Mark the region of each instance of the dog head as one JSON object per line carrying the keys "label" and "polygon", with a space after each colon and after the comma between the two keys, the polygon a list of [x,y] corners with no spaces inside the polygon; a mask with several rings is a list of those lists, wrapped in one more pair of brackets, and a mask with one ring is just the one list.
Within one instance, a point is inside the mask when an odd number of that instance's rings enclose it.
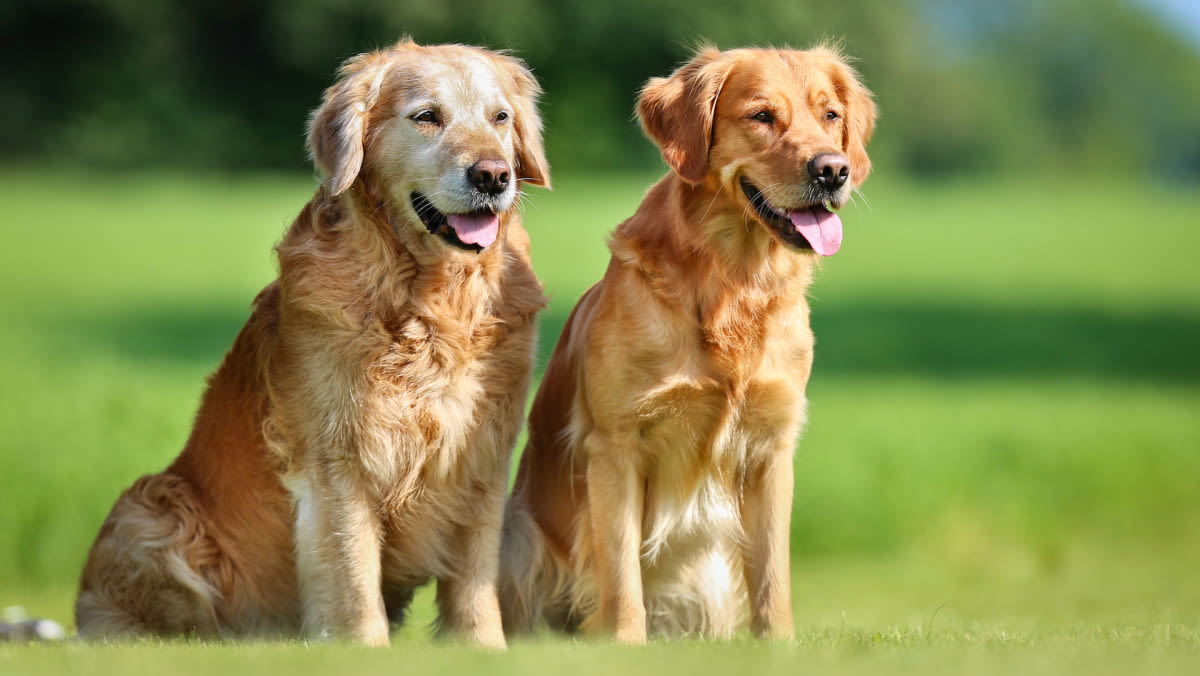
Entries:
{"label": "dog head", "polygon": [[876,108],[870,93],[836,51],[823,47],[812,50],[742,49],[726,52],[706,48],[667,78],[652,78],[642,91],[636,109],[646,133],[660,145],[664,159],[681,179],[691,184],[711,186],[731,210],[751,214],[787,245],[829,256],[841,246],[842,226],[836,212],[868,175],[871,165],[864,146],[874,130]]}
{"label": "dog head", "polygon": [[521,61],[503,54],[458,45],[422,47],[406,39],[391,48],[350,58],[341,68],[338,81],[326,91],[324,101],[309,120],[308,148],[334,196],[357,189],[385,201],[401,227],[419,227],[445,244],[471,251],[482,251],[499,237],[501,216],[514,205],[520,182],[549,187],[549,172],[542,145],[541,122],[536,110],[539,85]]}

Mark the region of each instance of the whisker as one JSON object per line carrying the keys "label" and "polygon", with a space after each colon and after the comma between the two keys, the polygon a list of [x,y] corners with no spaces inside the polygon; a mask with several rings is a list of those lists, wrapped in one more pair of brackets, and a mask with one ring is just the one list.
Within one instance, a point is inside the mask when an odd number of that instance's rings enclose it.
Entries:
{"label": "whisker", "polygon": [[701,222],[707,220],[709,214],[719,195],[717,192],[707,206],[703,215],[700,219]]}
{"label": "whisker", "polygon": [[851,193],[848,203],[852,203],[855,204],[856,208],[859,206],[858,202],[861,202],[863,207],[870,213],[873,212],[873,207],[868,197],[859,188],[854,188]]}

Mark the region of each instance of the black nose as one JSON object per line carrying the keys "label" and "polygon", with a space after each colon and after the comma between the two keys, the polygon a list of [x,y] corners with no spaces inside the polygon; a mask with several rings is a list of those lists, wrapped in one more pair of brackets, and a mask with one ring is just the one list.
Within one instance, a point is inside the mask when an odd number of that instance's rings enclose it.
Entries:
{"label": "black nose", "polygon": [[850,168],[847,158],[837,153],[825,153],[816,156],[810,160],[807,166],[809,173],[822,187],[833,190],[841,187],[848,181]]}
{"label": "black nose", "polygon": [[485,194],[493,195],[503,192],[508,186],[510,179],[510,168],[507,162],[503,160],[493,160],[489,159],[478,161],[467,169],[467,177],[469,182],[479,191]]}

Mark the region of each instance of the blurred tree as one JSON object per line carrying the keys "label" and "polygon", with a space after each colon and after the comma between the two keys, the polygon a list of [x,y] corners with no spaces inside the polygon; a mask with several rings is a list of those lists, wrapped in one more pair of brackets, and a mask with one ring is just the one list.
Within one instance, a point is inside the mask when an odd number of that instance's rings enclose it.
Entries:
{"label": "blurred tree", "polygon": [[639,133],[631,113],[637,91],[648,77],[666,74],[704,39],[723,47],[759,45],[807,46],[828,38],[844,44],[878,97],[883,114],[873,150],[878,160],[915,173],[1054,168],[1169,170],[1200,175],[1200,53],[1128,0],[863,0],[853,3],[693,0],[510,0],[506,3],[400,0],[213,0],[185,3],[151,3],[134,0],[20,0],[0,6],[0,156],[4,161],[77,164],[105,167],[168,166],[298,170],[309,166],[302,148],[304,121],[343,58],[411,35],[422,43],[463,42],[512,50],[531,64],[543,85],[548,147],[555,169],[654,167],[658,155]]}

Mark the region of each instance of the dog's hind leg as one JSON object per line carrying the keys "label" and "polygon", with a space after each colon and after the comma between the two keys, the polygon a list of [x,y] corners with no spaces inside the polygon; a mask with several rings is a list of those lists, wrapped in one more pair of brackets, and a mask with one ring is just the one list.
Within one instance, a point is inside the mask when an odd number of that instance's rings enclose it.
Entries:
{"label": "dog's hind leg", "polygon": [[147,635],[189,635],[215,638],[221,633],[215,605],[220,595],[204,572],[218,566],[219,551],[205,531],[204,516],[188,484],[181,478],[167,473],[142,477],[119,497],[92,547],[82,574],[75,612],[78,631],[83,638],[96,638]]}

